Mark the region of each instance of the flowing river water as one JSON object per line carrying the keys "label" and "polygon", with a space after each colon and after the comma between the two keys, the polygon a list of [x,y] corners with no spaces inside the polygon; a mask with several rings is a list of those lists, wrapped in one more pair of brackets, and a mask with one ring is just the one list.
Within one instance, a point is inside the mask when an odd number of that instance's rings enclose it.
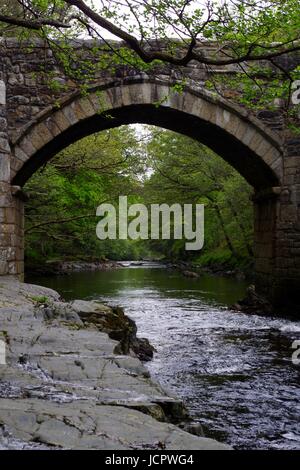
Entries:
{"label": "flowing river water", "polygon": [[65,299],[97,299],[110,304],[124,307],[126,313],[136,321],[139,336],[148,338],[157,351],[152,361],[147,364],[152,376],[172,393],[183,399],[195,421],[200,422],[206,435],[230,444],[237,449],[300,449],[300,366],[292,363],[292,342],[300,339],[300,322],[277,318],[270,318],[230,311],[228,306],[244,296],[246,286],[245,282],[230,278],[202,275],[197,279],[191,279],[161,266],[149,263],[145,266],[129,266],[105,272],[82,272],[69,275],[45,278],[33,278],[26,280],[58,290]]}

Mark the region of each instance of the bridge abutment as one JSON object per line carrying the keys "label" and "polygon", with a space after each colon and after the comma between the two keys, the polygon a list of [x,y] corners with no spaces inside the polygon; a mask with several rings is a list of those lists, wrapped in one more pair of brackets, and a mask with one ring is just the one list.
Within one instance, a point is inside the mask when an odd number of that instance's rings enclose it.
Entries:
{"label": "bridge abutment", "polygon": [[0,182],[0,275],[15,275],[22,279],[24,274],[24,202],[19,198],[18,194],[19,188],[4,182]]}
{"label": "bridge abutment", "polygon": [[296,185],[281,187],[276,187],[256,194],[253,199],[254,205],[254,229],[255,281],[258,292],[266,296],[279,311],[292,313],[295,308],[295,315],[299,314],[300,300],[300,199],[300,193]]}
{"label": "bridge abutment", "polygon": [[6,85],[4,81],[0,79],[0,275],[16,275],[22,278],[24,273],[24,201],[18,197],[20,188],[10,185],[11,177],[11,166],[12,158],[7,127]]}

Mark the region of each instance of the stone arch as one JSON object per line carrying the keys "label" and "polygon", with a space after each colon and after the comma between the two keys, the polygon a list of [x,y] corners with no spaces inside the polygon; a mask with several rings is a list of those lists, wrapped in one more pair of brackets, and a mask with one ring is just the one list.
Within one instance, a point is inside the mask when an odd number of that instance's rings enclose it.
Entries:
{"label": "stone arch", "polygon": [[290,164],[279,137],[260,121],[250,116],[247,110],[230,104],[205,90],[187,87],[180,94],[173,92],[170,82],[145,80],[137,77],[117,82],[109,82],[93,88],[87,96],[81,96],[77,93],[65,99],[58,108],[50,107],[40,114],[17,134],[11,143],[10,172],[8,181],[0,187],[4,196],[0,214],[2,218],[0,245],[0,274],[10,274],[22,276],[24,271],[24,245],[23,194],[20,188],[35,171],[63,148],[85,136],[101,130],[137,122],[160,126],[189,136],[208,146],[234,167],[255,188],[254,207],[254,242],[256,285],[276,304],[287,298],[293,303],[299,303],[298,293],[299,281],[299,257],[295,251],[299,240],[297,195],[290,193],[293,189],[292,185],[286,187],[286,179]]}
{"label": "stone arch", "polygon": [[11,165],[11,183],[21,187],[33,173],[59,151],[79,139],[95,132],[124,124],[137,123],[152,124],[185,134],[205,144],[226,160],[255,188],[259,190],[280,185],[283,168],[283,156],[280,138],[258,120],[250,116],[246,110],[229,104],[224,100],[206,91],[188,87],[181,93],[174,92],[170,83],[161,81],[148,81],[135,79],[103,85],[90,91],[88,96],[75,95],[69,98],[57,109],[52,108],[45,111],[23,131],[13,143]]}

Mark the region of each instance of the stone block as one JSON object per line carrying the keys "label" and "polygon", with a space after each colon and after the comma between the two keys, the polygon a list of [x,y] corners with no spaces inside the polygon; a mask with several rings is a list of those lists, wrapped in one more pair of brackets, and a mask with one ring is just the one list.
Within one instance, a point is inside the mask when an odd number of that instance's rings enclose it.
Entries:
{"label": "stone block", "polygon": [[13,208],[5,208],[4,211],[5,219],[5,223],[8,224],[15,224],[18,222],[17,219],[17,214],[15,209]]}
{"label": "stone block", "polygon": [[7,129],[7,122],[6,118],[2,117],[0,119],[0,132],[5,132]]}
{"label": "stone block", "polygon": [[32,144],[32,143],[28,137],[26,137],[22,139],[18,145],[25,154],[29,157],[35,154],[36,152],[36,150]]}
{"label": "stone block", "polygon": [[62,131],[66,130],[67,129],[70,127],[70,123],[69,121],[61,110],[59,110],[52,116],[51,120],[53,120],[57,127]]}
{"label": "stone block", "polygon": [[73,112],[76,117],[76,122],[81,121],[85,119],[86,119],[86,114],[82,107],[81,108],[80,101],[76,101],[71,104],[71,107]]}
{"label": "stone block", "polygon": [[11,233],[10,242],[11,246],[17,247],[18,248],[22,248],[24,243],[24,239],[21,235],[17,235],[16,233],[12,234]]}
{"label": "stone block", "polygon": [[48,143],[48,142],[52,140],[53,137],[46,125],[43,123],[39,123],[32,131],[28,136],[34,148],[38,150]]}
{"label": "stone block", "polygon": [[0,80],[0,106],[5,106],[6,102],[6,86],[4,81],[2,80]]}
{"label": "stone block", "polygon": [[0,193],[0,207],[4,208],[7,207],[12,207],[13,203],[12,195],[10,193],[6,194]]}
{"label": "stone block", "polygon": [[4,275],[8,274],[9,270],[8,263],[5,261],[0,261],[0,275]]}
{"label": "stone block", "polygon": [[9,182],[10,178],[10,154],[0,153],[0,181]]}
{"label": "stone block", "polygon": [[183,93],[179,93],[171,91],[170,98],[170,104],[173,109],[182,110],[184,110],[184,104],[185,94]]}
{"label": "stone block", "polygon": [[169,86],[165,84],[163,85],[159,85],[155,83],[151,85],[151,103],[156,104],[161,103],[162,107],[163,106],[169,107],[170,105],[169,96],[170,98],[170,90]]}
{"label": "stone block", "polygon": [[69,123],[69,126],[67,127],[70,127],[78,122],[78,119],[76,115],[72,106],[70,105],[66,105],[62,110],[62,112]]}
{"label": "stone block", "polygon": [[[134,95],[137,99],[137,104],[141,103],[150,104],[151,102],[152,90],[153,84],[149,83],[144,83],[140,84],[132,85],[130,87],[130,93],[131,101],[129,104],[135,103],[134,98],[133,100]],[[123,100],[124,98],[124,92],[123,94]]]}
{"label": "stone block", "polygon": [[287,157],[289,158],[285,158],[284,164],[285,168],[299,168],[299,157]]}
{"label": "stone block", "polygon": [[44,123],[47,128],[52,136],[55,137],[61,133],[61,131],[60,129],[53,118],[51,117],[48,117]]}
{"label": "stone block", "polygon": [[10,234],[4,233],[2,231],[2,224],[0,227],[0,247],[7,247],[11,246],[11,239]]}
{"label": "stone block", "polygon": [[105,111],[112,109],[112,103],[108,92],[107,91],[103,91],[99,94],[94,93],[90,95],[89,95],[88,99],[90,103],[94,110],[94,114],[98,114]]}
{"label": "stone block", "polygon": [[28,160],[28,156],[20,147],[16,147],[14,150],[14,154],[18,160],[22,161],[24,163]]}
{"label": "stone block", "polygon": [[191,108],[189,105],[189,109],[191,109],[191,114],[192,114],[200,118],[202,117],[202,110],[204,106],[205,108],[206,103],[202,98],[201,98],[194,99],[194,103],[193,101]]}
{"label": "stone block", "polygon": [[241,119],[233,115],[228,123],[224,126],[236,139],[241,140],[246,131],[247,126],[245,122]]}
{"label": "stone block", "polygon": [[21,275],[25,274],[24,273],[24,261],[17,261],[16,264],[16,274]]}
{"label": "stone block", "polygon": [[11,165],[10,173],[11,173],[10,177],[13,178],[16,173],[22,168],[23,164],[23,162],[17,158],[12,158]]}
{"label": "stone block", "polygon": [[84,98],[80,99],[79,103],[82,110],[84,114],[85,118],[87,118],[95,115],[95,111],[91,103],[87,97]]}
{"label": "stone block", "polygon": [[10,146],[7,138],[1,137],[0,138],[0,152],[10,153]]}
{"label": "stone block", "polygon": [[[100,110],[100,113],[102,108],[107,102],[111,102],[111,107],[114,108],[118,108],[123,106],[123,104],[122,87],[118,86],[115,87],[111,89],[105,90],[105,94],[108,99],[108,100],[101,96],[102,95],[98,96],[98,103],[99,101],[98,108],[98,113]],[[104,110],[106,110],[105,107]]]}
{"label": "stone block", "polygon": [[8,264],[8,274],[12,275],[16,275],[19,274],[17,264],[15,261],[10,261],[6,264]]}

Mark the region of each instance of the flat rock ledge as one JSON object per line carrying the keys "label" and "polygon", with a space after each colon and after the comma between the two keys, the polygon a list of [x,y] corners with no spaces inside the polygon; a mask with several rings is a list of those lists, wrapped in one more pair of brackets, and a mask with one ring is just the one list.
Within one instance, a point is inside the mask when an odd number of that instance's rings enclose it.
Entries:
{"label": "flat rock ledge", "polygon": [[[180,423],[187,419],[186,411],[181,401],[169,395],[149,377],[149,373],[137,356],[136,330],[121,309],[109,307],[98,302],[76,301],[69,303],[62,302],[57,292],[47,288],[21,283],[11,277],[2,277],[0,281],[0,340],[6,344],[6,364],[0,364],[0,449],[91,449],[116,450],[123,449],[224,450],[230,447],[211,439],[197,436],[185,431],[173,423]],[[122,323],[125,329],[122,334]]]}

